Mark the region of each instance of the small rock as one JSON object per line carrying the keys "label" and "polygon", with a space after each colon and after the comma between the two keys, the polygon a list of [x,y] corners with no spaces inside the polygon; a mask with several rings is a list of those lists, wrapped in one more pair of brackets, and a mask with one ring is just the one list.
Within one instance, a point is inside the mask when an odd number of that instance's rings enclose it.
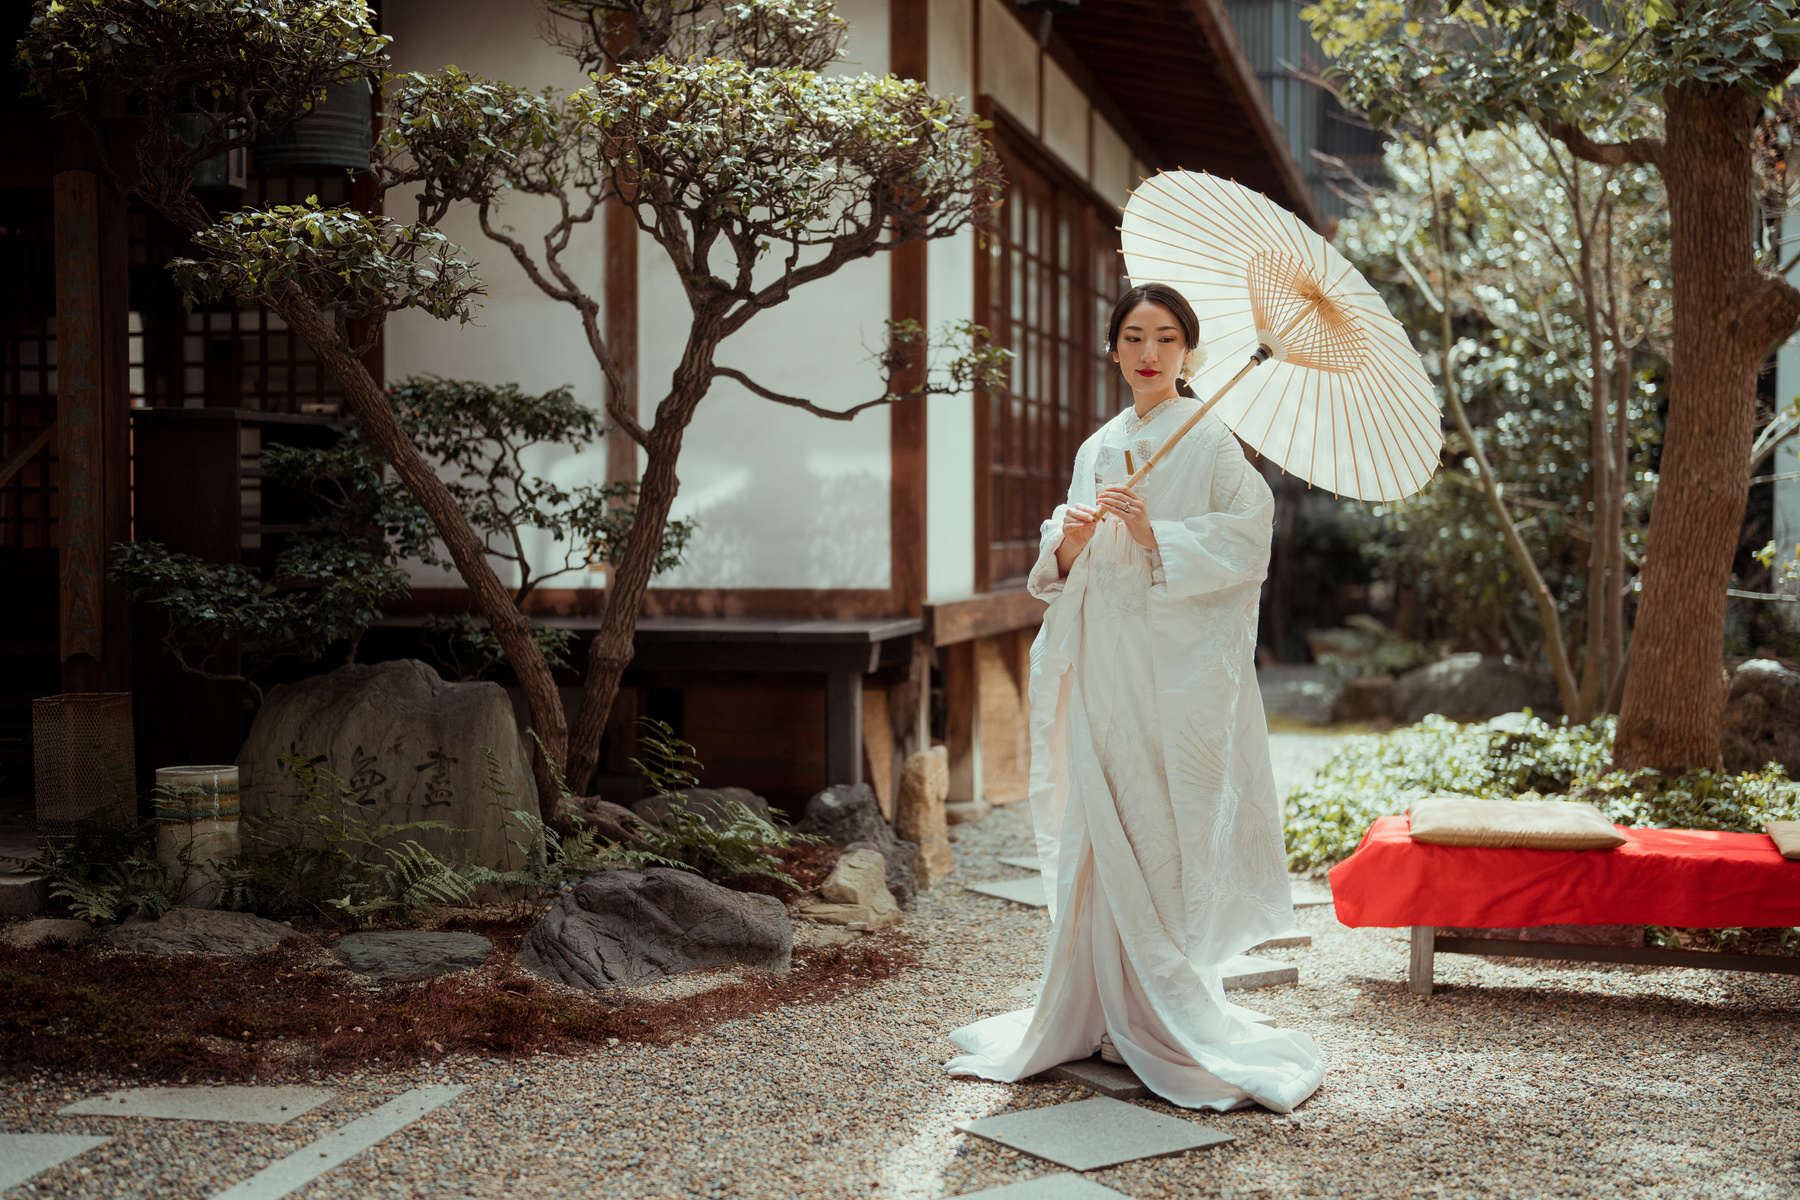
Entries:
{"label": "small rock", "polygon": [[773,896],[736,892],[677,869],[601,871],[564,892],[521,943],[518,963],[532,973],[580,988],[598,989],[641,985],[699,968],[737,964],[784,973],[790,967],[794,933],[784,904]]}
{"label": "small rock", "polygon": [[796,947],[822,948],[849,944],[861,937],[858,932],[843,926],[806,922],[794,926],[794,943]]}
{"label": "small rock", "polygon": [[296,934],[290,925],[271,921],[246,913],[178,908],[170,911],[156,921],[138,925],[123,924],[106,935],[104,939],[108,944],[130,952],[167,956],[193,953],[212,955],[242,955],[259,953]]}
{"label": "small rock", "polygon": [[336,957],[355,972],[379,979],[400,981],[424,979],[480,966],[488,958],[492,944],[484,937],[466,933],[419,931],[396,931],[392,932],[350,934],[340,939],[332,949]]}
{"label": "small rock", "polygon": [[85,940],[93,934],[92,927],[85,921],[70,919],[54,919],[44,918],[24,921],[11,926],[6,932],[6,940],[13,945],[23,948],[36,947],[48,942],[62,942],[74,944]]}
{"label": "small rock", "polygon": [[978,823],[992,811],[991,806],[983,800],[947,802],[944,807],[946,822],[950,826]]}
{"label": "small rock", "polygon": [[803,916],[829,924],[849,926],[864,925],[870,928],[880,928],[898,924],[902,918],[897,903],[886,885],[886,862],[878,851],[870,847],[850,849],[840,859],[820,889],[820,893],[826,903],[807,907],[801,910]]}
{"label": "small rock", "polygon": [[895,816],[895,831],[900,838],[914,842],[919,846],[918,882],[921,887],[930,887],[953,872],[954,861],[948,838],[945,810],[949,783],[947,747],[938,746],[909,756],[903,764],[899,795]]}
{"label": "small rock", "polygon": [[882,815],[874,791],[866,784],[836,785],[817,794],[808,802],[805,815],[795,826],[796,831],[822,837],[833,844],[847,848],[863,843],[879,851],[885,860],[887,887],[901,907],[910,907],[917,889],[919,848],[916,843],[899,838]]}
{"label": "small rock", "polygon": [[1800,675],[1770,659],[1750,659],[1739,666],[1733,675],[1721,726],[1721,747],[1724,766],[1730,773],[1759,772],[1771,761],[1782,763],[1790,777],[1800,777]]}
{"label": "small rock", "polygon": [[1394,678],[1384,674],[1348,679],[1332,704],[1331,721],[1335,723],[1370,721],[1390,716],[1395,686]]}
{"label": "small rock", "polygon": [[1395,681],[1391,712],[1396,721],[1412,722],[1434,713],[1462,720],[1482,720],[1504,713],[1530,708],[1539,715],[1558,710],[1559,702],[1554,683],[1508,658],[1470,652],[1450,655],[1442,661],[1408,672]]}

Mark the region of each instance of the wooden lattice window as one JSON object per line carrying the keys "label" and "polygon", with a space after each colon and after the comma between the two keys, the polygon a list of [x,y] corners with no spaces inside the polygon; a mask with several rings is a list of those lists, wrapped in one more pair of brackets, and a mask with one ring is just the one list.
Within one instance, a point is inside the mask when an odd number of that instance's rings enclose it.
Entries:
{"label": "wooden lattice window", "polygon": [[[7,461],[55,423],[56,361],[53,207],[51,189],[0,189],[0,339],[0,461]],[[47,550],[56,547],[56,442],[55,435],[0,485],[0,546],[29,550]]]}
{"label": "wooden lattice window", "polygon": [[[342,410],[342,389],[278,314],[260,306],[241,307],[227,303],[185,311],[166,264],[186,252],[186,238],[164,219],[144,208],[134,208],[131,215],[132,322],[132,388],[134,405],[154,407],[225,407],[288,413],[336,413]],[[348,176],[301,178],[252,176],[241,203],[255,208],[292,203],[317,195],[325,205],[349,202],[352,186]]]}
{"label": "wooden lattice window", "polygon": [[977,563],[980,590],[1021,583],[1038,553],[1040,524],[1064,498],[1080,442],[1129,399],[1126,387],[1104,352],[1104,324],[1124,283],[1116,233],[1117,212],[1002,123],[995,129],[1009,184],[999,226],[978,272],[979,302],[996,343],[1015,353],[1007,386],[982,398],[978,413],[978,489],[984,489],[985,563]]}

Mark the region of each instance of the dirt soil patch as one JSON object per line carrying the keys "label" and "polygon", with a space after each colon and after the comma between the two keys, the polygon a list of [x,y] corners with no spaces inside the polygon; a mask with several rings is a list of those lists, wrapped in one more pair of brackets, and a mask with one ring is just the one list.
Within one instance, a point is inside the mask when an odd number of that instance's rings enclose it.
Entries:
{"label": "dirt soil patch", "polygon": [[519,968],[513,955],[530,922],[453,918],[442,927],[481,934],[494,942],[494,952],[480,969],[420,983],[376,984],[343,968],[318,938],[301,934],[251,958],[163,958],[121,954],[99,945],[0,946],[0,1070],[17,1076],[45,1071],[99,1071],[126,1078],[191,1081],[265,1079],[327,1071],[397,1068],[457,1054],[509,1057],[561,1052],[614,1039],[665,1045],[731,1020],[801,1002],[814,1003],[850,993],[918,964],[916,949],[904,934],[873,935],[842,947],[795,950],[793,971],[783,976],[751,974],[700,994],[662,1003],[618,1000],[540,980]]}

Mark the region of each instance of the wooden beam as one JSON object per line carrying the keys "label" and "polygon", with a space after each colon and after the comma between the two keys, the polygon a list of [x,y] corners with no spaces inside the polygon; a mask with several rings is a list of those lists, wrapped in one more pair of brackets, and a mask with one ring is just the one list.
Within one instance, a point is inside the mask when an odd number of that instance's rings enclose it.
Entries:
{"label": "wooden beam", "polygon": [[105,653],[104,582],[106,541],[106,449],[104,375],[105,310],[101,274],[100,180],[88,170],[58,172],[54,182],[58,375],[59,489],[60,658],[65,662],[79,655],[102,661]]}
{"label": "wooden beam", "polygon": [[940,652],[946,711],[945,740],[948,752],[950,779],[949,800],[957,802],[970,802],[982,799],[982,773],[980,753],[980,726],[979,683],[975,642],[966,641],[945,647]]}
{"label": "wooden beam", "polygon": [[[890,612],[911,616],[920,615],[926,594],[927,526],[926,406],[922,398],[890,406]],[[929,64],[929,0],[889,0],[889,72],[904,79],[927,80]],[[921,241],[890,252],[890,320],[910,320],[927,327],[927,245]],[[923,384],[928,365],[921,361],[894,383],[898,392]]]}
{"label": "wooden beam", "polygon": [[941,647],[1018,630],[1033,628],[1042,621],[1046,605],[1021,588],[1013,590],[928,606],[932,645]]}

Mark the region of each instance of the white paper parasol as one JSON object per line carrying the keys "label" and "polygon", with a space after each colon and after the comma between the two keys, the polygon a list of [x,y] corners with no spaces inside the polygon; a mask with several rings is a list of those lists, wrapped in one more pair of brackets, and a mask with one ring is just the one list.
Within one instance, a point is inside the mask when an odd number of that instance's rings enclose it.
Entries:
{"label": "white paper parasol", "polygon": [[[1369,500],[1395,500],[1419,491],[1437,468],[1443,436],[1436,394],[1410,342],[1375,290],[1325,239],[1262,195],[1205,173],[1174,170],[1144,181],[1128,200],[1121,230],[1127,273],[1133,285],[1160,281],[1174,286],[1193,304],[1213,367],[1194,382],[1196,394],[1211,397],[1198,415],[1163,445],[1166,451],[1210,408],[1243,440],[1287,471],[1340,495]],[[1155,458],[1133,477],[1136,482],[1154,466]]]}

